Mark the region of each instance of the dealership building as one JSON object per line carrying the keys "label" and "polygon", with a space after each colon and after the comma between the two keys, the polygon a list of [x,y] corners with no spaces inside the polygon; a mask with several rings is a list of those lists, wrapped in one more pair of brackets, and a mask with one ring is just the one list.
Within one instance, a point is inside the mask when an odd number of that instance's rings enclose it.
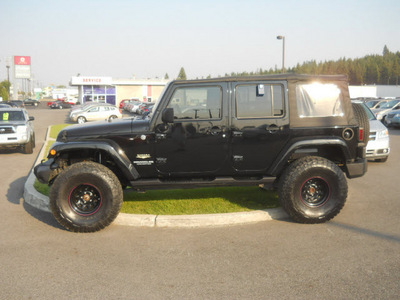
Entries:
{"label": "dealership building", "polygon": [[78,87],[78,101],[81,103],[85,103],[90,101],[95,102],[112,104],[118,106],[122,100],[135,98],[145,102],[157,102],[168,80],[152,79],[139,80],[133,79],[115,79],[111,77],[96,77],[92,76],[88,77],[84,76],[71,77],[70,86]]}

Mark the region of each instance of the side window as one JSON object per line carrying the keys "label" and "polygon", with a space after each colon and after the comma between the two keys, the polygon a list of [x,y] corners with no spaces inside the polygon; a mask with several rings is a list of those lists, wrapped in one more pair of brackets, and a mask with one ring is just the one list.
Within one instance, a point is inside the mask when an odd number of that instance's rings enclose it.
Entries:
{"label": "side window", "polygon": [[201,87],[184,87],[176,89],[168,105],[169,108],[174,108],[174,113],[175,119],[179,119],[183,120],[188,119],[220,119],[222,110],[222,89],[218,86],[203,86]]}
{"label": "side window", "polygon": [[311,84],[300,84],[296,86],[296,98],[298,114],[300,118],[321,117],[340,117],[344,115],[344,112],[342,104],[342,98],[341,91],[336,84],[329,84],[313,83]]}
{"label": "side window", "polygon": [[87,112],[93,113],[94,112],[98,112],[99,111],[99,107],[95,107],[91,109]]}
{"label": "side window", "polygon": [[236,88],[236,114],[237,118],[266,118],[283,116],[284,112],[284,105],[283,86],[279,84],[250,84],[248,85],[238,85]]}

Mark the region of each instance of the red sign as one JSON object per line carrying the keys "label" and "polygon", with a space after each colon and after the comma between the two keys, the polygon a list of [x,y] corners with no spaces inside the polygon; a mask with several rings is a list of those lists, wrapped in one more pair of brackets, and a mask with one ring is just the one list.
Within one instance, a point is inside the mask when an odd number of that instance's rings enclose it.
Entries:
{"label": "red sign", "polygon": [[29,56],[14,56],[14,61],[15,65],[31,65],[31,57]]}

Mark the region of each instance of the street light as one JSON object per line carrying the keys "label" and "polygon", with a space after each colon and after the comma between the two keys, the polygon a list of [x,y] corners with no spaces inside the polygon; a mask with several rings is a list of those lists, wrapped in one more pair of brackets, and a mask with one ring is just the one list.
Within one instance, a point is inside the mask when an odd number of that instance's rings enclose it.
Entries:
{"label": "street light", "polygon": [[283,46],[282,61],[282,73],[285,73],[285,36],[277,36],[278,41],[279,40],[283,40]]}

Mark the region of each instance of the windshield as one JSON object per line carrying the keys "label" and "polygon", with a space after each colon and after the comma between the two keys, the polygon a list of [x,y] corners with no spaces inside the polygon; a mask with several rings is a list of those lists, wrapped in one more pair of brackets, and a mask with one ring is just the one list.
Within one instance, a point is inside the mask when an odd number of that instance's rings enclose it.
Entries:
{"label": "windshield", "polygon": [[22,111],[1,111],[0,114],[0,121],[23,121],[25,120],[24,115]]}
{"label": "windshield", "polygon": [[158,109],[159,103],[160,105],[161,100],[163,97],[171,82],[167,83],[159,97],[158,101],[155,104],[150,113],[147,117],[150,119],[152,119],[153,115],[153,113],[157,111]]}
{"label": "windshield", "polygon": [[375,116],[372,112],[368,107],[366,104],[364,104],[362,105],[367,114],[369,120],[376,120]]}
{"label": "windshield", "polygon": [[365,103],[367,107],[368,106],[370,108],[374,107],[379,101],[380,100],[375,100],[373,101],[369,101]]}
{"label": "windshield", "polygon": [[392,108],[397,104],[400,102],[400,100],[393,100],[391,101],[390,101],[380,106],[381,109],[387,109]]}

